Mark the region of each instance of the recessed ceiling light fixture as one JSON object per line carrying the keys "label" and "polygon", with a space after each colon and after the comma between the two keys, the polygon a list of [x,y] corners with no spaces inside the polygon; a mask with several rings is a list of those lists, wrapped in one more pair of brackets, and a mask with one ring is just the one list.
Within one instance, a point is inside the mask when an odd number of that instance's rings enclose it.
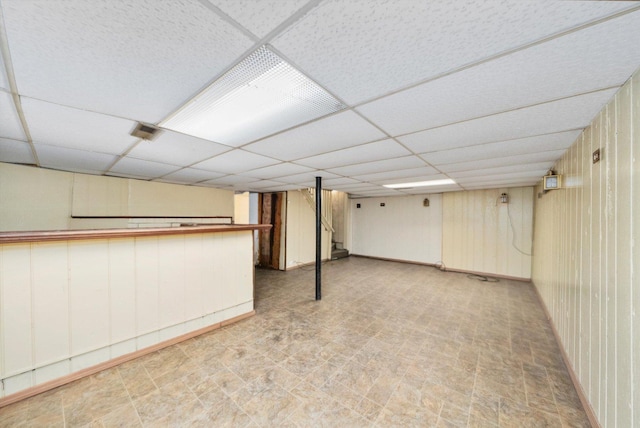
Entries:
{"label": "recessed ceiling light fixture", "polygon": [[392,184],[383,185],[384,187],[396,189],[408,188],[428,186],[435,186],[451,184],[455,184],[455,181],[451,179],[443,179],[439,180],[434,180],[419,182]]}
{"label": "recessed ceiling light fixture", "polygon": [[262,46],[244,60],[238,64],[187,103],[176,113],[161,123],[162,127],[186,134],[232,146],[237,146],[322,116],[344,109],[345,105],[271,51],[266,46]]}

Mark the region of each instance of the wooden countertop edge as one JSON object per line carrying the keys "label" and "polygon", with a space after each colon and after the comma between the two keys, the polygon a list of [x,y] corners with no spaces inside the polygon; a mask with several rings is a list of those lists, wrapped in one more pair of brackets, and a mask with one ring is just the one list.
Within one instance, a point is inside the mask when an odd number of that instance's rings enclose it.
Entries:
{"label": "wooden countertop edge", "polygon": [[66,230],[58,231],[39,231],[17,232],[0,232],[0,244],[56,241],[75,240],[100,239],[157,236],[210,233],[218,233],[257,230],[269,230],[272,226],[268,224],[237,224],[231,225],[225,224],[223,225],[187,226],[177,227],[151,228],[119,229]]}

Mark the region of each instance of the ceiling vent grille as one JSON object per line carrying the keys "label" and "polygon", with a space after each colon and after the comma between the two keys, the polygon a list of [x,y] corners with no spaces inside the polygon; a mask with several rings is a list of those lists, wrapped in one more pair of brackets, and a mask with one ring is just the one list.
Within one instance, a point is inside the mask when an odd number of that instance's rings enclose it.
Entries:
{"label": "ceiling vent grille", "polygon": [[161,129],[153,125],[141,123],[138,123],[134,129],[132,130],[130,134],[135,137],[147,140],[152,140],[156,138],[162,131]]}

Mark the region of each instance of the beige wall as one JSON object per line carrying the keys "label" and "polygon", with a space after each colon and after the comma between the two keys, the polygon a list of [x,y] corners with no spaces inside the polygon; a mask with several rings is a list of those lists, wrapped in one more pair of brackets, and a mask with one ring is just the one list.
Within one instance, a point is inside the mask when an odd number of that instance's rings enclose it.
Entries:
{"label": "beige wall", "polygon": [[72,219],[71,216],[130,216],[178,217],[234,216],[233,192],[226,190],[151,182],[57,171],[10,164],[0,163],[0,231],[51,230],[127,227],[127,220],[90,220]]}
{"label": "beige wall", "polygon": [[[565,188],[548,192],[536,200],[535,251],[533,279],[550,313],[571,364],[601,424],[610,427],[640,426],[640,249],[640,111],[640,72],[634,77],[599,114],[556,165],[555,170],[564,176]],[[592,154],[598,147],[602,152],[602,161],[592,164]]]}
{"label": "beige wall", "polygon": [[[363,198],[350,200],[352,223],[352,242],[350,250],[353,254],[401,260],[435,264],[441,260],[442,221],[442,194],[432,194],[430,195],[391,197]],[[430,201],[430,207],[424,207],[422,201],[427,197]],[[384,207],[379,205],[384,202]],[[359,203],[361,208],[356,208]]]}
{"label": "beige wall", "polygon": [[[290,269],[305,264],[315,262],[315,213],[307,201],[299,191],[287,191],[287,198],[286,223],[286,269]],[[331,253],[331,233],[322,226],[322,260],[330,259]],[[331,207],[331,191],[323,191],[323,207],[330,219]]]}
{"label": "beige wall", "polygon": [[69,173],[16,165],[0,163],[0,231],[29,230],[63,230],[68,228],[71,213],[73,174]]}
{"label": "beige wall", "polygon": [[[443,215],[442,260],[447,268],[527,279],[531,278],[531,255],[532,243],[533,209],[533,187],[522,187],[445,193],[443,200]],[[499,195],[504,192],[510,197],[507,205],[498,201]]]}
{"label": "beige wall", "polygon": [[349,222],[349,217],[346,215],[347,211],[346,207],[349,203],[348,194],[344,192],[334,190],[331,192],[332,206],[332,225],[334,229],[333,237],[333,241],[342,245],[342,248],[349,248],[344,245],[346,238],[346,226]]}
{"label": "beige wall", "polygon": [[249,216],[250,217],[250,192],[242,192],[244,193],[234,195],[234,224],[250,224]]}

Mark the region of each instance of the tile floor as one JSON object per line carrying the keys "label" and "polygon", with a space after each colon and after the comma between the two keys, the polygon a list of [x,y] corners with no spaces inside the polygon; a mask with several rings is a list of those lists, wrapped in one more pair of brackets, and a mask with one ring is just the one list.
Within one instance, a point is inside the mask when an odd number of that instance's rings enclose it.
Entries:
{"label": "tile floor", "polygon": [[0,427],[82,426],[95,427],[231,426],[236,427],[276,426],[281,427],[388,427],[392,426],[493,427],[590,426],[531,284],[502,280],[496,283],[480,282],[461,274],[441,272],[429,267],[352,257],[323,264],[323,301],[314,301],[314,268],[285,272],[258,270],[256,274],[256,316],[7,407],[0,409]]}

